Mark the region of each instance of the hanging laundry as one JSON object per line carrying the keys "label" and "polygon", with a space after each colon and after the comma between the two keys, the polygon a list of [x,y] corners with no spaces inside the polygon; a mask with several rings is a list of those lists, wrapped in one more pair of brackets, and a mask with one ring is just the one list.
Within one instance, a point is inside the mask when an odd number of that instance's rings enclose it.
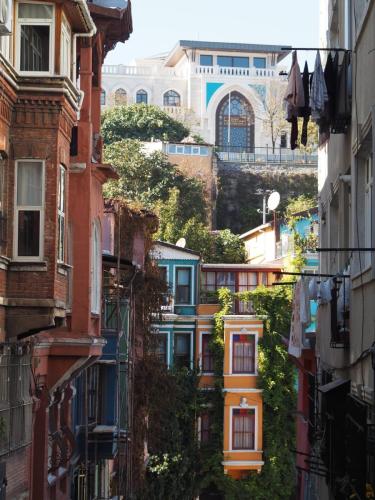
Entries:
{"label": "hanging laundry", "polygon": [[303,329],[302,324],[300,318],[300,308],[301,290],[302,284],[300,280],[295,283],[292,310],[292,314],[289,340],[288,353],[293,356],[299,358],[302,352],[302,337]]}
{"label": "hanging laundry", "polygon": [[336,97],[335,101],[334,114],[332,122],[332,127],[331,129],[332,133],[345,133],[350,122],[351,117],[350,94],[351,85],[350,84],[350,53],[345,51],[342,63],[338,71],[337,82],[335,91]]}
{"label": "hanging laundry", "polygon": [[325,104],[328,99],[328,95],[322,67],[320,55],[318,50],[316,57],[310,92],[310,97],[311,117],[313,121],[318,122],[324,112]]}
{"label": "hanging laundry", "polygon": [[304,97],[305,103],[304,107],[299,109],[299,116],[303,118],[303,123],[301,135],[301,144],[306,146],[307,142],[307,128],[311,113],[311,109],[309,105],[309,96],[310,78],[308,66],[307,61],[305,63],[304,70],[302,76],[302,80],[304,92]]}
{"label": "hanging laundry", "polygon": [[333,118],[334,112],[334,102],[336,89],[337,79],[337,74],[335,74],[333,59],[330,53],[327,58],[326,65],[324,71],[324,78],[327,90],[327,94],[328,98],[325,104],[323,112],[319,120],[319,146],[323,146],[329,139],[330,135],[330,129]]}
{"label": "hanging laundry", "polygon": [[325,304],[329,303],[332,299],[332,295],[331,291],[333,283],[331,279],[327,279],[329,280],[323,281],[321,282],[318,291],[318,299],[320,304]]}
{"label": "hanging laundry", "polygon": [[298,131],[298,116],[299,108],[305,107],[304,89],[296,51],[293,51],[292,58],[292,65],[289,73],[288,84],[284,98],[287,104],[286,107],[286,120],[292,124],[291,129],[290,145],[292,150],[297,147]]}
{"label": "hanging laundry", "polygon": [[301,279],[300,296],[300,320],[303,325],[308,325],[311,321],[310,301],[309,294],[309,283],[307,279],[303,278]]}
{"label": "hanging laundry", "polygon": [[309,283],[309,296],[310,300],[317,300],[318,296],[318,287],[317,278],[313,277],[312,277]]}

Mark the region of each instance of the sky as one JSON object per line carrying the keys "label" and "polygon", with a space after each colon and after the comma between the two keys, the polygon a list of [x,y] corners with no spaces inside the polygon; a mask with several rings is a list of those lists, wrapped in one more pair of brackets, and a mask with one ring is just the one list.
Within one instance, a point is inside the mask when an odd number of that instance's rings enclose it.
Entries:
{"label": "sky", "polygon": [[[105,60],[106,64],[129,64],[135,59],[170,51],[180,39],[208,41],[275,44],[308,47],[317,47],[319,38],[319,0],[132,0],[133,32],[126,44],[118,44],[114,51],[110,52]],[[309,63],[313,61],[315,55],[310,54]],[[298,58],[305,59],[305,53]]]}

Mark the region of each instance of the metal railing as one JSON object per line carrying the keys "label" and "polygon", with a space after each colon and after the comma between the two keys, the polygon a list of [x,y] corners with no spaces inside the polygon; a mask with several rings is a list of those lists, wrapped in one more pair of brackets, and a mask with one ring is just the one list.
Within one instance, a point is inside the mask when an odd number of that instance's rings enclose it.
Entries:
{"label": "metal railing", "polygon": [[318,154],[297,150],[293,150],[286,148],[259,147],[247,148],[231,146],[216,146],[215,151],[221,161],[225,162],[248,163],[286,164],[294,164],[310,166],[316,166],[318,162]]}
{"label": "metal railing", "polygon": [[28,353],[24,354],[21,346],[18,354],[16,346],[11,346],[2,344],[1,348],[0,363],[0,456],[27,445],[31,443],[32,427],[32,401],[30,395],[31,369],[31,357]]}

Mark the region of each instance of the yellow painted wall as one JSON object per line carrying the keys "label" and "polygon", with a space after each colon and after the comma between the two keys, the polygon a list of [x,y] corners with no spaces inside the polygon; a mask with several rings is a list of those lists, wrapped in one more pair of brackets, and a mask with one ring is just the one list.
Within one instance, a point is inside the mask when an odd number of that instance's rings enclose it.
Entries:
{"label": "yellow painted wall", "polygon": [[[224,343],[225,347],[224,356],[224,439],[223,443],[224,459],[224,472],[235,478],[241,478],[244,472],[249,471],[261,472],[263,457],[262,451],[263,449],[263,403],[262,392],[257,389],[257,375],[230,375],[230,359],[231,351],[230,346],[231,334],[247,334],[252,333],[256,334],[259,341],[263,334],[263,321],[250,316],[239,316],[232,318],[226,317],[224,323]],[[255,408],[256,414],[255,451],[249,451],[231,450],[230,442],[232,433],[231,424],[231,409],[240,407],[241,403],[243,408]],[[233,464],[225,464],[225,462],[239,462],[244,462],[239,465]]]}

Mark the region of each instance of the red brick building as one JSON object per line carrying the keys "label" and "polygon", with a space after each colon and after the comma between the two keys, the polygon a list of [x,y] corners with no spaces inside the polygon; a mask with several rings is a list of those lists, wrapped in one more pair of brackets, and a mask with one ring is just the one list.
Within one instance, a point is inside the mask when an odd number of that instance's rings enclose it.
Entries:
{"label": "red brick building", "polygon": [[132,30],[130,2],[108,1],[13,1],[7,1],[0,20],[0,352],[0,494],[6,491],[7,498],[57,499],[70,497],[70,464],[76,445],[70,425],[71,403],[74,396],[73,379],[101,355],[104,342],[100,336],[101,296],[101,230],[103,214],[102,185],[116,175],[111,167],[102,163],[100,126],[101,67],[106,54],[117,41],[125,41]]}

